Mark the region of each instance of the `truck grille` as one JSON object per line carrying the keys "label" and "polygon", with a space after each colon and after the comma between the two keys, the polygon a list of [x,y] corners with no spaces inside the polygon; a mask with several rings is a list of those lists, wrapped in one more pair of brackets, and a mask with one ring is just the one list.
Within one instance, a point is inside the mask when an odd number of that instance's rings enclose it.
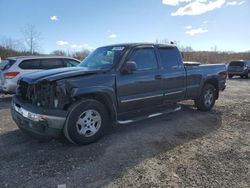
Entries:
{"label": "truck grille", "polygon": [[23,100],[26,102],[36,105],[36,106],[47,107],[47,108],[53,106],[53,102],[54,92],[53,88],[50,84],[42,83],[35,84],[33,85],[21,80],[18,87],[17,94]]}
{"label": "truck grille", "polygon": [[27,82],[21,81],[20,80],[19,85],[17,90],[17,94],[24,100],[28,100],[27,95],[27,91],[29,86]]}

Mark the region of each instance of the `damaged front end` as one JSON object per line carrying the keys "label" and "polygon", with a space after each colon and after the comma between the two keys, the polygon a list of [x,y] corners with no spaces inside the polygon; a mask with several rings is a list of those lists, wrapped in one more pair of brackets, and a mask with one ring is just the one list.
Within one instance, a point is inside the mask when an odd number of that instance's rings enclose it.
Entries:
{"label": "damaged front end", "polygon": [[47,80],[38,81],[37,83],[29,83],[23,80],[20,80],[19,83],[17,90],[16,96],[20,98],[25,102],[47,109],[59,109],[64,110],[72,103],[73,99],[71,96],[72,91],[76,90],[75,89],[74,85],[67,80],[63,80],[55,81],[52,82]]}

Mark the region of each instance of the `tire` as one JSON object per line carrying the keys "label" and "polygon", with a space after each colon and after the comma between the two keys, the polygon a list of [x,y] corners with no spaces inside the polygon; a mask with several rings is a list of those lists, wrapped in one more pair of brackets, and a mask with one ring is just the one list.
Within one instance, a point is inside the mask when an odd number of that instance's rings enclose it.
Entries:
{"label": "tire", "polygon": [[107,110],[103,104],[95,100],[91,99],[86,99],[76,103],[70,110],[69,114],[68,114],[64,128],[64,134],[65,136],[71,143],[80,145],[84,145],[92,143],[98,140],[103,134],[107,126],[107,125],[109,118],[107,111]]}
{"label": "tire", "polygon": [[243,79],[245,76],[243,75],[239,76]]}
{"label": "tire", "polygon": [[210,111],[213,107],[215,103],[216,93],[216,89],[213,85],[209,84],[205,84],[198,99],[195,100],[195,106],[199,109],[197,110],[204,111]]}
{"label": "tire", "polygon": [[232,75],[227,76],[231,79],[232,77],[233,79],[233,75]]}

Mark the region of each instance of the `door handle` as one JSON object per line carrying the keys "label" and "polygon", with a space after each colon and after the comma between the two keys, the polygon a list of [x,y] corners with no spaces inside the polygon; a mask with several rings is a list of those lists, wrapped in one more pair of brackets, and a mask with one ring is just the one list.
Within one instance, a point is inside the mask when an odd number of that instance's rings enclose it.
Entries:
{"label": "door handle", "polygon": [[159,79],[158,80],[163,78],[160,76],[162,75],[155,75],[155,79]]}

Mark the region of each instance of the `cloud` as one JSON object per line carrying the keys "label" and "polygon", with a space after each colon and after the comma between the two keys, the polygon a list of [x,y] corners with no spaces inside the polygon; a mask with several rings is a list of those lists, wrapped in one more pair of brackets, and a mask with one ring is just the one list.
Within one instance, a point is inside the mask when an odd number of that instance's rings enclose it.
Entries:
{"label": "cloud", "polygon": [[116,34],[110,34],[109,37],[110,38],[114,39],[118,37],[117,36]]}
{"label": "cloud", "polygon": [[228,1],[227,6],[229,6],[237,5],[239,3],[236,1],[231,1],[233,2],[229,2]]}
{"label": "cloud", "polygon": [[229,6],[233,6],[238,5],[239,6],[245,3],[245,1],[230,1],[229,3],[228,1],[226,5]]}
{"label": "cloud", "polygon": [[207,30],[202,28],[198,28],[196,29],[192,29],[185,32],[187,35],[194,36],[198,34],[206,33],[209,31]]}
{"label": "cloud", "polygon": [[193,28],[191,27],[193,26],[189,25],[184,28],[188,30],[191,29]]}
{"label": "cloud", "polygon": [[179,4],[185,2],[189,2],[193,0],[162,0],[162,3],[166,5],[174,6],[179,5]]}
{"label": "cloud", "polygon": [[78,49],[88,48],[90,46],[88,44],[84,44],[76,45],[78,44],[74,44],[70,46],[71,48]]}
{"label": "cloud", "polygon": [[73,44],[69,46],[71,47],[71,48],[75,50],[83,50],[84,49],[93,50],[96,48],[88,44]]}
{"label": "cloud", "polygon": [[210,11],[212,11],[216,9],[221,8],[226,2],[226,0],[216,0],[207,2],[207,0],[193,0],[185,6],[184,7],[180,7],[177,11],[172,13],[171,15],[174,16],[194,15],[200,15]]}
{"label": "cloud", "polygon": [[51,16],[50,19],[52,21],[58,21],[59,20],[57,16]]}
{"label": "cloud", "polygon": [[67,41],[59,40],[55,43],[60,46],[68,45],[69,43]]}
{"label": "cloud", "polygon": [[240,5],[241,5],[245,3],[247,1],[242,1],[237,4]]}

